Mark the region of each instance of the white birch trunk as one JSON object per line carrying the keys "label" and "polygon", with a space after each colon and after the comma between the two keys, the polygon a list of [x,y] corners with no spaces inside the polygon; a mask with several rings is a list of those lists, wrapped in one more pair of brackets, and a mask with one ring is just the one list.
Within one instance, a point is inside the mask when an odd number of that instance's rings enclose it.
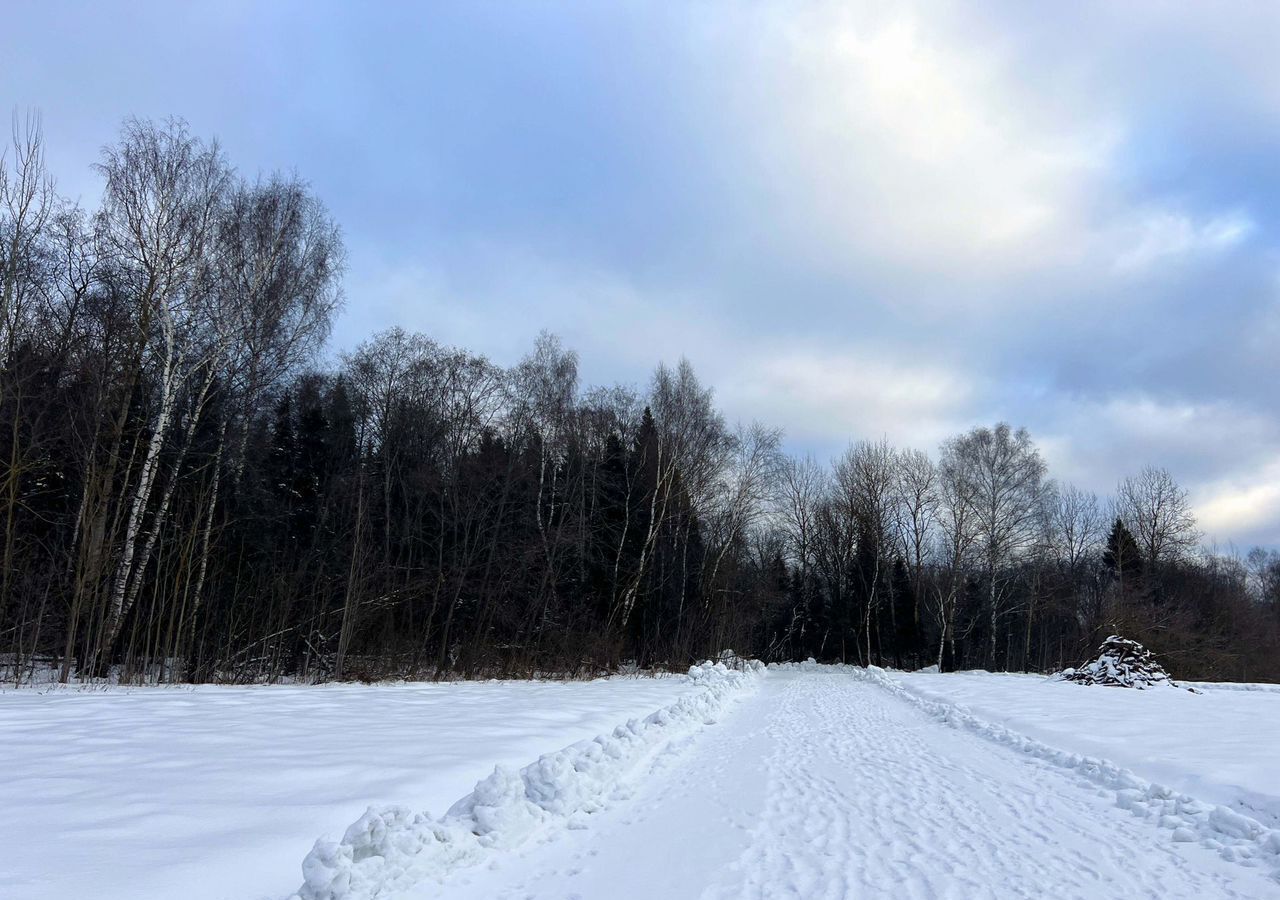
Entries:
{"label": "white birch trunk", "polygon": [[161,379],[161,403],[129,513],[121,559],[108,607],[108,619],[103,635],[102,651],[106,653],[114,642],[123,618],[129,611],[126,605],[126,594],[133,571],[133,563],[142,522],[149,502],[158,467],[159,456],[164,446],[176,401],[175,340],[171,323],[165,326],[165,357]]}

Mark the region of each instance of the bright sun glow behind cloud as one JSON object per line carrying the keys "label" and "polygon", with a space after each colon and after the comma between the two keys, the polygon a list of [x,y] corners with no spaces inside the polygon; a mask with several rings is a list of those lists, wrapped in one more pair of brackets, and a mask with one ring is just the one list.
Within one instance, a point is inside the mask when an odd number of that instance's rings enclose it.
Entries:
{"label": "bright sun glow behind cloud", "polygon": [[[868,256],[933,267],[1023,267],[1034,257],[1059,253],[1071,241],[1065,232],[1079,226],[1077,202],[1116,147],[1119,126],[1105,118],[1075,120],[1068,129],[1034,108],[1034,98],[1021,95],[996,42],[983,46],[951,46],[908,13],[879,16],[824,8],[804,16],[775,9],[758,27],[782,37],[746,60],[748,70],[739,74],[749,82],[758,153],[787,181],[791,192],[781,200],[789,213],[809,223],[804,235],[835,261]],[[760,97],[769,115],[758,118]]]}

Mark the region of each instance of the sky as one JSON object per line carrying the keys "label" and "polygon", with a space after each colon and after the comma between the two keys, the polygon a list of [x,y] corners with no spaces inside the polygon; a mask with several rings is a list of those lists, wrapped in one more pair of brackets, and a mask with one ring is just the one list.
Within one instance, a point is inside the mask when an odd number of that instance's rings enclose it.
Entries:
{"label": "sky", "polygon": [[583,382],[645,385],[655,364],[687,356],[729,419],[783,426],[790,450],[826,459],[863,437],[934,451],[947,436],[1001,420],[1028,427],[1056,477],[1104,495],[1147,463],[1166,467],[1190,492],[1206,539],[1225,549],[1280,544],[1280,3],[1075,2],[601,3],[84,2],[10,0],[0,38],[0,105],[41,112],[50,161],[63,192],[93,204],[100,188],[91,166],[126,116],[183,116],[197,135],[216,136],[242,173],[294,170],[311,183],[343,228],[350,256],[335,351],[394,324],[514,364],[546,328],[579,353]]}

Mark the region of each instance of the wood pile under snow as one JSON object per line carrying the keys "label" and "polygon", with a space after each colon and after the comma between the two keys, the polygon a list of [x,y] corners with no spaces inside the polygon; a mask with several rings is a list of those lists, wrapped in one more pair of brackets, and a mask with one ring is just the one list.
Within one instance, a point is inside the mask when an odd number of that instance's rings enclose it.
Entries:
{"label": "wood pile under snow", "polygon": [[1078,668],[1069,668],[1056,675],[1058,679],[1090,685],[1102,685],[1143,689],[1160,685],[1176,686],[1167,673],[1148,650],[1138,642],[1112,635],[1100,645],[1098,657]]}

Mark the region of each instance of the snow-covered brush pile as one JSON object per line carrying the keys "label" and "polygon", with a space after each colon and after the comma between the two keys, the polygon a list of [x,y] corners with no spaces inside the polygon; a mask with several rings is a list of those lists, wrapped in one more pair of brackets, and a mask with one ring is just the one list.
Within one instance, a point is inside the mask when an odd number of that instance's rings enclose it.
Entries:
{"label": "snow-covered brush pile", "polygon": [[404,890],[429,878],[439,878],[453,869],[476,864],[490,851],[515,847],[549,826],[580,826],[585,816],[604,808],[628,776],[670,740],[709,724],[729,705],[751,688],[766,670],[760,662],[733,659],[735,668],[711,661],[690,668],[689,680],[701,688],[640,720],[632,720],[608,733],[544,756],[521,770],[500,766],[439,818],[400,806],[372,807],[348,828],[341,842],[319,840],[303,862],[304,884],[290,900],[368,900]]}
{"label": "snow-covered brush pile", "polygon": [[1148,650],[1138,642],[1112,635],[1100,645],[1098,658],[1078,668],[1069,668],[1057,674],[1056,679],[1090,685],[1097,685],[1144,689],[1157,686],[1177,686]]}

